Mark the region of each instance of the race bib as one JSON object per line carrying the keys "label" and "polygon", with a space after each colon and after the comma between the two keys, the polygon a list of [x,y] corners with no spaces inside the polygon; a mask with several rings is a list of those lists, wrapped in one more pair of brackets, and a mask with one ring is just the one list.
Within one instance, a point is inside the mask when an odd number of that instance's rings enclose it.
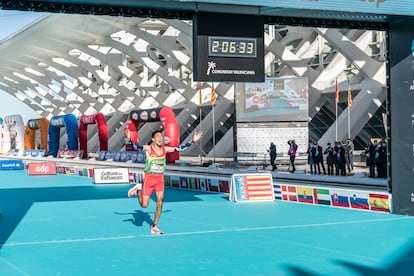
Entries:
{"label": "race bib", "polygon": [[153,173],[163,173],[164,171],[164,166],[159,164],[152,164],[151,167],[150,172]]}

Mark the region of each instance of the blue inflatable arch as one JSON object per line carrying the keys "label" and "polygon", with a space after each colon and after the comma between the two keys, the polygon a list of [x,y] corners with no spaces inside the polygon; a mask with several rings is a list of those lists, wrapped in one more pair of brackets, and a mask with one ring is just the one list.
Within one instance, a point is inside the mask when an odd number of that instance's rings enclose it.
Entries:
{"label": "blue inflatable arch", "polygon": [[48,150],[48,154],[56,157],[59,149],[60,131],[61,128],[64,127],[66,128],[66,140],[67,150],[78,150],[78,124],[76,116],[72,114],[65,115],[55,116],[50,119],[48,131],[48,135],[49,139],[48,144],[49,149]]}

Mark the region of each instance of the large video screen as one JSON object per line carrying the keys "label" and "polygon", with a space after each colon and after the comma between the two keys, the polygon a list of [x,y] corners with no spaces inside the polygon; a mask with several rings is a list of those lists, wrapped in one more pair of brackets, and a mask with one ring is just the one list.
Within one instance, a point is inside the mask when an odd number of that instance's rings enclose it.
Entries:
{"label": "large video screen", "polygon": [[268,78],[262,83],[236,83],[235,88],[236,116],[236,122],[308,122],[308,102],[309,96],[308,91],[308,78],[301,78],[293,77],[291,78]]}

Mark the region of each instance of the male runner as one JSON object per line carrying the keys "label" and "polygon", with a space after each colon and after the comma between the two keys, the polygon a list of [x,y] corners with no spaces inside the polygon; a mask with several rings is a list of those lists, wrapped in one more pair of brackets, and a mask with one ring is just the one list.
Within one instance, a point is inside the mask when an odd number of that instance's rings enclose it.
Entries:
{"label": "male runner", "polygon": [[192,140],[177,147],[163,146],[164,138],[161,130],[153,131],[152,138],[152,143],[149,145],[138,145],[130,141],[134,149],[142,150],[146,152],[146,160],[144,170],[144,182],[142,186],[142,191],[139,184],[136,185],[128,191],[128,197],[136,195],[142,208],[147,208],[149,204],[149,199],[154,189],[155,190],[156,196],[156,208],[154,216],[153,224],[151,227],[151,233],[159,235],[164,233],[158,227],[158,222],[161,214],[164,195],[164,174],[166,166],[166,154],[170,152],[179,151],[183,151],[199,140],[202,136],[202,132],[196,132],[194,135]]}

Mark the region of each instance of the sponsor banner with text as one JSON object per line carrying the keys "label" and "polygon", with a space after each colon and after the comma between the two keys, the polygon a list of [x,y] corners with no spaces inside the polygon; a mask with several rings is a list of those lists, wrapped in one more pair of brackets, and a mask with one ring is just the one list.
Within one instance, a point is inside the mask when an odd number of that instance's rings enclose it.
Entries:
{"label": "sponsor banner with text", "polygon": [[94,169],[94,173],[93,182],[96,184],[114,184],[129,183],[130,181],[129,172],[128,168],[102,168],[98,169]]}
{"label": "sponsor banner with text", "polygon": [[28,166],[28,175],[56,175],[56,163],[29,163]]}
{"label": "sponsor banner with text", "polygon": [[22,160],[0,160],[0,170],[23,170],[24,168]]}

